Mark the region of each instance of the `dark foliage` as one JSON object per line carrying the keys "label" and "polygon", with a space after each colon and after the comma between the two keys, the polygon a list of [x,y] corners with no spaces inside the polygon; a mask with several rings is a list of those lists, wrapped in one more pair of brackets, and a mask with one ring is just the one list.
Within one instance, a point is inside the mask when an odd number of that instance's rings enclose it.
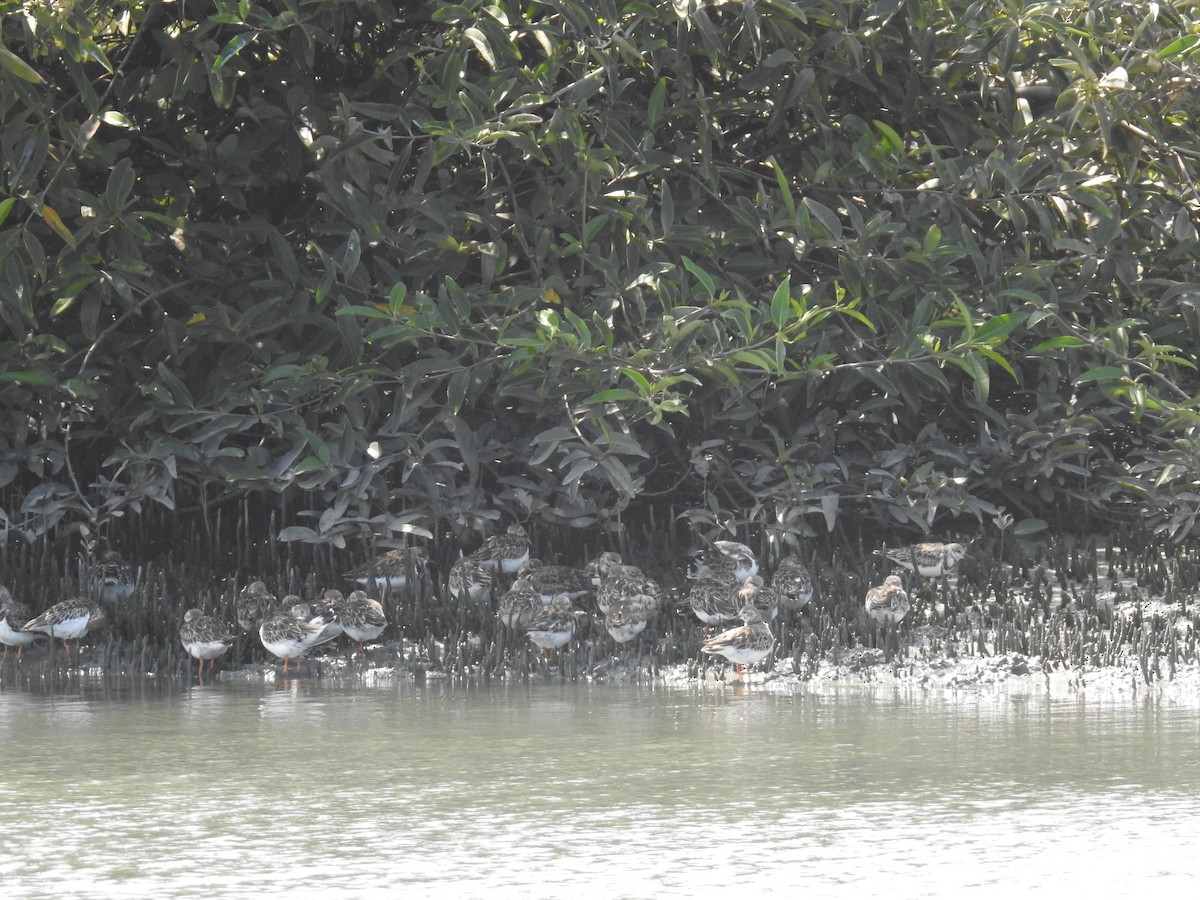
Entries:
{"label": "dark foliage", "polygon": [[1176,540],[1193,532],[1200,503],[1196,407],[1198,110],[1193,72],[1199,39],[1187,12],[1159,3],[771,0],[478,2],[0,2],[0,514],[11,534],[95,537],[150,502],[211,519],[214,506],[245,497],[285,513],[279,537],[342,547],[350,540],[464,533],[500,516],[603,531],[653,509],[707,531],[741,532],[773,544],[830,533],[844,521],[912,532],[1096,527],[1143,519]]}

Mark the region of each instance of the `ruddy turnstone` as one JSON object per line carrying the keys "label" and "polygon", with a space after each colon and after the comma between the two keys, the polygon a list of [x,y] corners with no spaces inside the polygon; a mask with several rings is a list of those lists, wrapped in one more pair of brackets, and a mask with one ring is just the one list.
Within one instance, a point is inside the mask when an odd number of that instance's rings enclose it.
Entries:
{"label": "ruddy turnstone", "polygon": [[497,616],[503,624],[515,630],[521,630],[526,626],[533,614],[544,606],[540,593],[532,588],[524,578],[518,578],[513,585],[498,601]]}
{"label": "ruddy turnstone", "polygon": [[763,578],[756,574],[747,578],[737,593],[739,609],[747,604],[753,604],[766,623],[775,619],[778,613],[779,601],[773,590],[765,586]]}
{"label": "ruddy turnstone", "polygon": [[530,542],[524,527],[517,523],[508,526],[506,533],[489,537],[480,548],[471,554],[472,558],[492,568],[508,574],[516,573],[520,566],[530,557]]}
{"label": "ruddy turnstone", "polygon": [[812,599],[814,588],[812,576],[806,566],[794,555],[787,555],[780,560],[772,574],[771,587],[782,605],[794,608],[802,608]]}
{"label": "ruddy turnstone", "polygon": [[704,574],[694,580],[686,598],[686,603],[699,620],[707,627],[720,625],[737,617],[741,605],[738,594],[742,586],[730,572],[723,576]]}
{"label": "ruddy turnstone", "polygon": [[541,604],[532,613],[524,626],[529,640],[542,649],[544,653],[567,644],[574,637],[577,621],[576,612],[567,596],[562,593],[551,599],[549,604]]}
{"label": "ruddy turnstone", "polygon": [[746,578],[758,572],[759,565],[753,552],[746,544],[725,540],[719,540],[708,543],[692,553],[692,558],[687,570],[687,578],[697,579],[706,575],[720,576],[731,575],[743,583]]}
{"label": "ruddy turnstone", "polygon": [[493,582],[493,568],[470,556],[463,556],[454,562],[449,571],[447,585],[449,593],[453,598],[478,603],[490,595]]}
{"label": "ruddy turnstone", "polygon": [[650,620],[657,612],[659,605],[659,600],[657,596],[646,594],[637,594],[623,599],[609,606],[604,615],[604,625],[613,640],[623,644],[631,641],[644,631]]}
{"label": "ruddy turnstone", "polygon": [[27,605],[14,599],[7,587],[0,585],[0,642],[5,645],[3,658],[7,659],[10,646],[18,647],[18,662],[22,658],[24,646],[43,636],[41,633],[25,631],[23,625],[33,617]]}
{"label": "ruddy turnstone", "polygon": [[647,577],[639,567],[617,564],[608,568],[596,586],[596,603],[601,613],[607,614],[612,607],[628,599],[638,595],[661,596],[661,588],[654,580]]}
{"label": "ruddy turnstone", "polygon": [[620,567],[623,563],[621,554],[613,551],[604,551],[597,558],[588,562],[585,566],[585,570],[591,579],[593,585],[598,585],[604,576],[615,568]]}
{"label": "ruddy turnstone", "polygon": [[428,551],[423,547],[407,547],[391,550],[378,559],[371,561],[348,573],[346,577],[370,589],[381,590],[392,589],[397,590],[420,578],[428,564]]}
{"label": "ruddy turnstone", "polygon": [[953,569],[966,554],[966,547],[960,543],[942,543],[929,542],[875,551],[891,561],[926,578],[934,578],[943,576]]}
{"label": "ruddy turnstone", "polygon": [[774,638],[769,628],[764,622],[758,609],[751,603],[747,603],[740,609],[739,614],[743,622],[742,626],[727,630],[706,641],[701,648],[702,652],[713,655],[719,655],[734,663],[739,679],[744,677],[745,666],[752,666],[764,660],[770,653],[774,644]]}
{"label": "ruddy turnstone", "polygon": [[136,578],[131,567],[116,550],[108,550],[102,554],[94,569],[93,576],[97,597],[104,603],[114,603],[129,599],[136,591]]}
{"label": "ruddy turnstone", "polygon": [[867,591],[865,598],[865,609],[869,616],[879,625],[894,625],[900,622],[910,609],[910,601],[899,576],[891,575],[884,579],[883,585],[874,586]]}
{"label": "ruddy turnstone", "polygon": [[199,661],[198,675],[202,678],[206,662],[212,663],[216,658],[226,653],[236,640],[236,636],[228,625],[212,617],[205,615],[198,608],[192,608],[185,613],[184,620],[179,632],[181,642],[188,653]]}
{"label": "ruddy turnstone", "polygon": [[344,598],[340,591],[329,588],[311,602],[303,602],[295,594],[285,598],[284,607],[290,601],[290,609],[293,616],[301,620],[321,627],[320,633],[313,642],[314,646],[332,641],[344,633],[344,629],[340,619],[340,611]]}
{"label": "ruddy turnstone", "polygon": [[322,642],[320,638],[326,623],[312,621],[312,613],[307,604],[301,603],[296,595],[290,595],[282,601],[288,608],[266,614],[259,626],[260,641],[267,650],[283,660],[285,674],[288,670],[290,660],[295,659],[299,668],[304,654],[313,647]]}
{"label": "ruddy turnstone", "polygon": [[533,589],[541,594],[543,602],[547,603],[557,594],[564,594],[573,600],[584,596],[590,592],[592,586],[590,577],[585,571],[568,566],[558,565],[547,565],[537,558],[528,558],[517,570],[518,577],[523,577]]}
{"label": "ruddy turnstone", "polygon": [[39,632],[63,641],[64,650],[70,652],[66,641],[80,639],[103,624],[106,618],[105,613],[96,602],[82,597],[75,597],[55,604],[36,617],[24,623],[21,630],[32,632]]}
{"label": "ruddy turnstone", "polygon": [[275,608],[276,598],[262,581],[254,581],[247,585],[240,593],[235,603],[236,617],[239,625],[246,631],[253,631],[257,629],[264,618]]}
{"label": "ruddy turnstone", "polygon": [[386,614],[379,601],[368,596],[364,590],[354,590],[338,607],[338,617],[346,635],[359,643],[359,655],[365,655],[365,642],[374,640],[380,636],[387,624]]}

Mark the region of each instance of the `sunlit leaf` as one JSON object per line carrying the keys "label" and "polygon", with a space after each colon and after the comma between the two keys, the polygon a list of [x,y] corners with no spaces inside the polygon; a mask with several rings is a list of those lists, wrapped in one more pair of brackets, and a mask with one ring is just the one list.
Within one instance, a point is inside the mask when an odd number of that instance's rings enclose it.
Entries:
{"label": "sunlit leaf", "polygon": [[21,79],[33,84],[44,84],[44,78],[31,66],[21,58],[4,47],[0,47],[0,67]]}
{"label": "sunlit leaf", "polygon": [[56,232],[57,232],[70,247],[76,248],[76,238],[62,220],[54,209],[48,205],[43,205],[42,210],[42,216],[45,222]]}
{"label": "sunlit leaf", "polygon": [[210,71],[215,73],[225,66],[230,60],[256,38],[256,32],[243,32],[230,40],[215,58]]}

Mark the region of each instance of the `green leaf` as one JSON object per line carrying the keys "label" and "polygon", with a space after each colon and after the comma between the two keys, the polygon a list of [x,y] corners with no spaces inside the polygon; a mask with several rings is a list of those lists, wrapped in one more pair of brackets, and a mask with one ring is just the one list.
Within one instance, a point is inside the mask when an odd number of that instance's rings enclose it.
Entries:
{"label": "green leaf", "polygon": [[116,127],[129,128],[134,128],[134,123],[128,117],[116,110],[107,110],[100,115],[100,119],[105,123]]}
{"label": "green leaf", "polygon": [[665,102],[665,96],[668,79],[664,76],[659,78],[654,88],[652,89],[647,108],[647,114],[649,125],[654,126],[658,122],[661,117]]}
{"label": "green leaf", "polygon": [[1193,48],[1200,40],[1200,35],[1192,34],[1188,34],[1174,40],[1156,54],[1156,58],[1161,60],[1165,59],[1169,59],[1182,54]]}
{"label": "green leaf", "polygon": [[782,330],[786,325],[792,311],[792,307],[790,291],[790,275],[785,277],[776,289],[772,297],[770,314],[772,322],[778,330]]}
{"label": "green leaf", "polygon": [[35,84],[44,84],[44,78],[25,61],[7,49],[0,46],[0,68],[10,72],[25,81]]}
{"label": "green leaf", "polygon": [[712,276],[700,266],[687,256],[683,256],[682,261],[684,266],[701,284],[709,296],[712,297],[716,295],[716,283]]}
{"label": "green leaf", "polygon": [[769,161],[773,170],[782,200],[790,218],[794,219],[796,215],[796,206],[788,178],[774,156],[770,156]]}
{"label": "green leaf", "polygon": [[582,401],[583,405],[590,405],[635,400],[641,399],[639,394],[633,391],[621,388],[611,389],[598,392],[591,395]]}
{"label": "green leaf", "polygon": [[1037,344],[1031,351],[1035,353],[1041,353],[1051,350],[1070,348],[1077,348],[1089,346],[1085,340],[1072,336],[1064,335],[1055,337]]}
{"label": "green leaf", "polygon": [[996,316],[986,321],[975,330],[974,337],[975,341],[990,343],[998,343],[1003,341],[1011,332],[1024,323],[1027,318],[1027,313],[1017,311]]}
{"label": "green leaf", "polygon": [[843,233],[841,221],[833,210],[809,197],[804,197],[801,204],[809,214],[816,218],[834,241],[840,240]]}
{"label": "green leaf", "polygon": [[231,59],[256,38],[256,32],[245,32],[232,38],[214,60],[211,70],[213,73],[217,72]]}
{"label": "green leaf", "polygon": [[882,137],[888,149],[893,153],[897,155],[902,155],[904,148],[904,143],[899,134],[890,126],[880,120],[875,119],[873,123],[875,127]]}
{"label": "green leaf", "polygon": [[491,69],[495,70],[497,67],[497,62],[495,54],[486,36],[480,28],[472,26],[464,30],[463,34],[475,47],[481,56]]}
{"label": "green leaf", "polygon": [[633,369],[626,367],[621,367],[620,371],[636,385],[643,395],[649,396],[653,391],[649,382],[643,374]]}
{"label": "green leaf", "polygon": [[673,197],[667,179],[663,178],[660,187],[660,223],[663,234],[667,236],[670,232],[674,223],[674,208]]}
{"label": "green leaf", "polygon": [[1014,381],[1019,381],[1017,375],[1012,366],[1007,359],[989,347],[980,347],[975,351],[991,360],[1007,372]]}
{"label": "green leaf", "polygon": [[31,371],[9,371],[0,373],[0,380],[18,383],[46,386],[52,386],[56,383],[54,379],[44,373]]}
{"label": "green leaf", "polygon": [[1017,523],[1012,530],[1012,534],[1020,536],[1036,534],[1048,529],[1048,525],[1044,520],[1037,518],[1029,518]]}
{"label": "green leaf", "polygon": [[8,197],[1,201],[0,202],[0,225],[1,227],[10,213],[16,201],[16,197]]}
{"label": "green leaf", "polygon": [[1102,366],[1091,369],[1075,378],[1074,380],[1076,384],[1101,381],[1129,381],[1129,374],[1121,368]]}

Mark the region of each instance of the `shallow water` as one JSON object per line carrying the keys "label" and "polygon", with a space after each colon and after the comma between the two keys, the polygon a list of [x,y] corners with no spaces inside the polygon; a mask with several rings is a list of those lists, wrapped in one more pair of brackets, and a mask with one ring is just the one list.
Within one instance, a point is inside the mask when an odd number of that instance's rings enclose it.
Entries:
{"label": "shallow water", "polygon": [[287,890],[290,896],[446,896],[450,897],[687,896],[737,891],[794,896],[957,896],[970,887],[1017,895],[1096,885],[1105,897],[1194,889],[1200,858],[1192,850],[1200,825],[1200,712],[1145,697],[1117,702],[1017,699],[988,694],[954,700],[863,688],[829,691],[567,684],[473,685],[305,678],[275,682],[220,681],[206,685],[78,678],[57,685],[0,683],[3,776],[0,780],[0,891],[6,897],[248,896]]}

